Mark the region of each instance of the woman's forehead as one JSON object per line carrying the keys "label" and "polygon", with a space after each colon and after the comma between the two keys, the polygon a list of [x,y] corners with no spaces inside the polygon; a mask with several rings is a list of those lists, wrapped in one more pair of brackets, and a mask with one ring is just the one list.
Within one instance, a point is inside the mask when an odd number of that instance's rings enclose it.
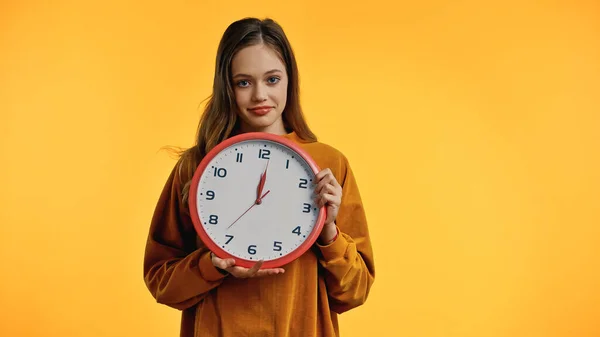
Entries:
{"label": "woman's forehead", "polygon": [[246,47],[237,52],[232,61],[232,73],[234,77],[239,75],[256,76],[261,76],[278,71],[283,73],[285,70],[285,66],[277,53],[270,47],[263,44]]}

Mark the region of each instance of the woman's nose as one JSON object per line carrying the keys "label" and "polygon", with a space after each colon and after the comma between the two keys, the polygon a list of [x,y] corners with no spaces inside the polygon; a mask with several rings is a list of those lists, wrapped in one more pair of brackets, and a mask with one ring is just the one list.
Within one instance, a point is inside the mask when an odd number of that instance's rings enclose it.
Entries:
{"label": "woman's nose", "polygon": [[256,85],[254,90],[253,93],[253,97],[252,97],[254,101],[258,101],[258,102],[266,100],[266,88],[259,84],[260,85]]}

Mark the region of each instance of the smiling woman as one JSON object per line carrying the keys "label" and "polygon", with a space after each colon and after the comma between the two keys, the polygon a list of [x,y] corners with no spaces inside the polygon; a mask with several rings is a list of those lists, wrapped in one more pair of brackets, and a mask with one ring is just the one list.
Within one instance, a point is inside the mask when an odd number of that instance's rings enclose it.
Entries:
{"label": "smiling woman", "polygon": [[[304,119],[298,98],[298,71],[291,47],[281,27],[273,21],[249,18],[233,22],[225,32],[218,49],[213,92],[200,122],[196,145],[184,151],[164,186],[152,219],[145,252],[144,276],[147,287],[158,302],[182,311],[181,336],[251,336],[328,337],[339,336],[338,315],[361,305],[366,301],[374,280],[374,261],[366,218],[357,184],[347,159],[339,150],[317,141]],[[190,187],[195,171],[202,171],[203,158],[211,158],[211,151],[227,144],[235,135],[261,131],[270,137],[283,137],[314,159],[315,169],[312,188],[303,202],[314,198],[314,209],[326,209],[319,218],[319,230],[306,245],[309,249],[278,265],[263,264],[263,259],[252,265],[223,255],[217,256],[221,251],[197,237],[188,203],[193,203],[196,195]],[[263,191],[268,165],[267,161],[257,192],[252,189],[252,202],[226,222],[227,228],[211,227],[223,237],[226,230],[241,224],[237,221],[256,205],[260,205],[271,190]],[[258,234],[270,231],[275,224],[294,219],[293,214],[280,213],[281,217],[263,217],[251,223]],[[294,164],[293,155],[288,158],[281,157],[280,164],[291,170],[303,166]],[[294,221],[292,234],[300,235],[300,226]],[[264,201],[273,205],[275,196],[273,191]],[[248,247],[248,254],[256,254],[255,244]],[[273,180],[277,173],[271,169],[268,182]],[[274,249],[282,249],[281,242],[275,241]],[[240,221],[252,221],[252,214]],[[225,207],[230,208],[234,201],[229,200]],[[212,225],[217,226],[217,219],[213,218]],[[245,180],[247,175],[237,177]]]}
{"label": "smiling woman", "polygon": [[240,132],[260,131],[283,135],[286,131],[281,115],[287,103],[287,95],[288,79],[282,57],[274,50],[263,42],[245,48],[238,52],[232,60],[232,68],[235,98],[241,119]]}

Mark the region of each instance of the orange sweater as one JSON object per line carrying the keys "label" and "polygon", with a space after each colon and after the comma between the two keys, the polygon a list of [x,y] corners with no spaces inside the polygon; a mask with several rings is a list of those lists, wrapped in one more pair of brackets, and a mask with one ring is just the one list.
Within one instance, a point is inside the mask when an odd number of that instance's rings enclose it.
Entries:
{"label": "orange sweater", "polygon": [[209,252],[196,235],[187,207],[181,201],[182,183],[178,178],[176,167],[171,173],[160,196],[150,226],[144,261],[144,278],[147,286],[157,302],[182,311],[180,336],[185,337],[275,336],[280,337],[328,337],[339,336],[337,315],[363,304],[367,298],[375,276],[373,254],[364,210],[356,181],[346,157],[335,148],[319,142],[304,142],[293,132],[284,136],[297,143],[314,158],[321,169],[330,168],[343,189],[342,201],[336,221],[340,234],[334,242],[326,246],[316,244],[298,259],[284,266],[285,274],[237,280],[233,275],[224,276],[212,265]]}

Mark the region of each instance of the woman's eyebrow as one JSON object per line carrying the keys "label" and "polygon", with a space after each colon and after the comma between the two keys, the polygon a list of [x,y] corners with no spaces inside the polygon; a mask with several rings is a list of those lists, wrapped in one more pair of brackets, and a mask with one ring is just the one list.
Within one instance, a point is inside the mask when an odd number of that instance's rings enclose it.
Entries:
{"label": "woman's eyebrow", "polygon": [[[266,75],[274,73],[282,73],[282,71],[278,69],[273,69],[268,71],[264,74]],[[242,77],[251,77],[251,76],[246,74],[240,73],[239,73],[235,75],[234,74],[233,78]]]}

